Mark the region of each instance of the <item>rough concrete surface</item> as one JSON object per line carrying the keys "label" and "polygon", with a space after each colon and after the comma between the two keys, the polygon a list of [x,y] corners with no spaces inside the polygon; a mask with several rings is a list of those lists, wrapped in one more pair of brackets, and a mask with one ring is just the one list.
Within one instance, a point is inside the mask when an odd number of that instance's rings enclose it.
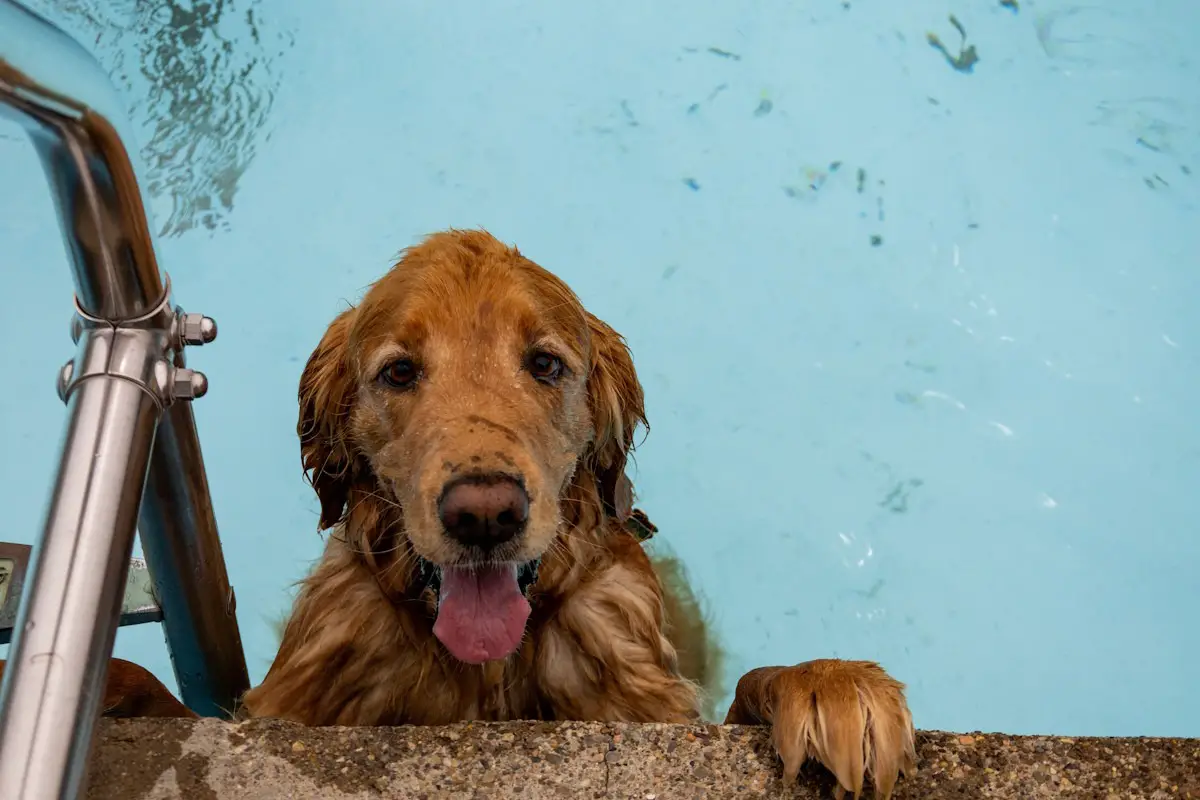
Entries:
{"label": "rough concrete surface", "polygon": [[[446,727],[350,728],[307,728],[275,721],[227,722],[145,719],[102,721],[92,761],[88,797],[92,800],[330,798],[523,798],[721,798],[746,797],[831,798],[834,782],[816,765],[806,768],[796,786],[784,787],[765,729],[749,727],[555,723],[464,724]],[[1200,740],[1039,737],[920,732],[918,774],[902,779],[894,798],[1096,798],[1103,800],[1150,798],[1200,798]]]}

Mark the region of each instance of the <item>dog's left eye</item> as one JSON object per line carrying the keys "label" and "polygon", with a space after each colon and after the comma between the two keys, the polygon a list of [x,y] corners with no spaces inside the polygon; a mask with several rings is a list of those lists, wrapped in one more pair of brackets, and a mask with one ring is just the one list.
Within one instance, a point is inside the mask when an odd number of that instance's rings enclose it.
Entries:
{"label": "dog's left eye", "polygon": [[562,376],[564,369],[563,361],[555,355],[542,351],[535,351],[527,358],[527,369],[534,378],[545,383],[552,383]]}
{"label": "dog's left eye", "polygon": [[415,385],[420,376],[420,370],[416,363],[410,359],[402,358],[387,365],[379,374],[379,379],[391,387],[399,389],[409,389]]}

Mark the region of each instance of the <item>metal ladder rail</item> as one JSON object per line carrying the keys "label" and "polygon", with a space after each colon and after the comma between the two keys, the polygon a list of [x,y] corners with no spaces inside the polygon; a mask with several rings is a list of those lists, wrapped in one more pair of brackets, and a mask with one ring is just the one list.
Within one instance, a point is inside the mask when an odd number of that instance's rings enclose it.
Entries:
{"label": "metal ladder rail", "polygon": [[63,31],[11,0],[0,0],[0,112],[17,120],[29,135],[49,180],[75,280],[76,312],[72,327],[78,353],[59,373],[59,391],[68,408],[68,423],[43,533],[29,566],[0,698],[0,797],[17,800],[78,797],[83,790],[88,757],[116,631],[135,533],[139,530],[183,702],[203,716],[228,715],[248,686],[247,671],[192,410],[187,400],[202,396],[208,387],[204,376],[185,367],[184,347],[213,341],[217,331],[212,319],[172,308],[169,282],[161,278],[134,168],[116,127],[123,123],[113,86],[98,63]]}

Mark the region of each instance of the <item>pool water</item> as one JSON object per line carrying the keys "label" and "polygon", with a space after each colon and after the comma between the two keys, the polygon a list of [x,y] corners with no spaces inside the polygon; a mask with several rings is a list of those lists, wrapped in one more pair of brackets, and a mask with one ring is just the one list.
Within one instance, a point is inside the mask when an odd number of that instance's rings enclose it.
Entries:
{"label": "pool water", "polygon": [[[1199,736],[1200,525],[1192,498],[1200,480],[1200,215],[1200,62],[1193,47],[1200,3],[1165,0],[1143,7],[1122,0],[707,2],[408,2],[41,0],[31,5],[77,35],[112,73],[132,115],[161,258],[183,306],[216,317],[221,338],[191,358],[212,383],[196,412],[253,681],[269,667],[292,588],[321,550],[315,498],[301,476],[295,425],[297,378],[327,323],[425,232],[482,225],[569,281],[590,308],[629,338],[646,392],[652,432],[638,452],[634,478],[644,507],[703,593],[728,656],[728,686],[749,667],[831,656],[877,659],[906,684],[918,727],[1073,734]],[[4,122],[0,139],[0,334],[7,389],[0,397],[2,540],[33,542],[39,532],[66,415],[53,390],[57,368],[69,355],[70,273],[42,171],[20,131]],[[116,650],[174,684],[159,626],[121,630]]]}

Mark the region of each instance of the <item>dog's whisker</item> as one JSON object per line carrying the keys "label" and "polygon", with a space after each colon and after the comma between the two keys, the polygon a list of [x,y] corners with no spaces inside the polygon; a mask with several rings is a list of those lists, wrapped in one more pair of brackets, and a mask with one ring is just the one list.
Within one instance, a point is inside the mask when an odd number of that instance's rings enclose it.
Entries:
{"label": "dog's whisker", "polygon": [[377,491],[373,491],[361,490],[365,498],[371,498],[379,500],[388,506],[398,510],[403,510],[401,504],[395,499]]}

